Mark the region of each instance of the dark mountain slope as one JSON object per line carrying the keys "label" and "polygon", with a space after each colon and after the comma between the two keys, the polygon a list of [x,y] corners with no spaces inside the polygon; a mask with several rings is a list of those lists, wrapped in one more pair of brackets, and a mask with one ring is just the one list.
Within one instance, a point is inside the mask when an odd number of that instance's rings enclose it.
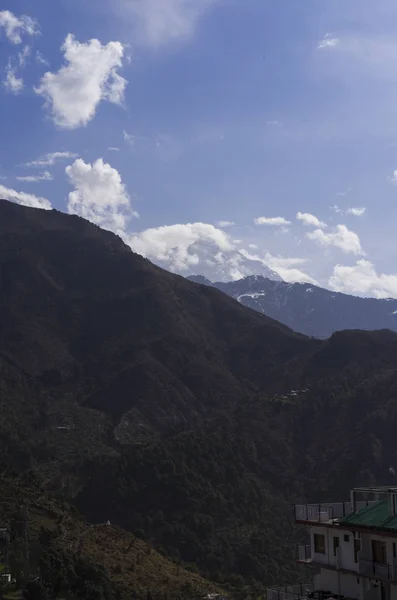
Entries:
{"label": "dark mountain slope", "polygon": [[278,282],[263,277],[251,276],[235,282],[223,282],[213,283],[201,276],[188,277],[192,281],[218,289],[237,300],[244,305],[281,322],[290,327],[295,331],[318,338],[326,338],[336,331],[347,329],[373,330],[386,329],[397,331],[397,300],[387,299],[362,298],[334,292],[309,284]]}
{"label": "dark mountain slope", "polygon": [[203,574],[219,581],[281,583],[295,576],[294,556],[296,537],[290,518],[290,501],[323,494],[335,501],[346,495],[350,485],[375,481],[385,484],[391,462],[397,461],[395,444],[397,336],[389,332],[341,332],[324,341],[309,339],[268,318],[242,306],[218,290],[197,285],[159,269],[131,251],[120,239],[79,218],[0,202],[0,448],[5,460],[19,472],[33,470],[46,488],[76,504],[91,522],[106,520],[139,533],[176,560],[195,563]]}
{"label": "dark mountain slope", "polygon": [[[204,288],[200,290],[182,278],[173,276],[131,252],[119,239],[76,217],[67,217],[61,213],[31,210],[5,202],[0,208],[3,232],[9,220],[11,233],[1,234],[0,275],[0,354],[46,389],[78,390],[79,405],[106,410],[116,421],[130,408],[151,419],[151,426],[161,427],[173,407],[178,415],[200,413],[215,401],[228,404],[239,401],[248,391],[241,388],[241,380],[249,380],[255,388],[265,380],[269,388],[278,386],[286,364],[300,352],[310,351],[306,340],[273,321],[242,309],[216,290]],[[150,404],[145,400],[150,395]]]}

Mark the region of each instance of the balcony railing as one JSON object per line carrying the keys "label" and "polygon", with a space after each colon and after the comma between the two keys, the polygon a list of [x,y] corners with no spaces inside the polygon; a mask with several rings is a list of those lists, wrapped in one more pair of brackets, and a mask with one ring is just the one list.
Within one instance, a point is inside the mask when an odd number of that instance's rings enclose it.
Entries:
{"label": "balcony railing", "polygon": [[288,586],[277,588],[272,588],[267,590],[267,600],[305,600],[311,597],[314,589],[312,584],[300,584],[293,586]]}
{"label": "balcony railing", "polygon": [[388,564],[384,564],[362,559],[359,559],[359,574],[363,576],[371,577],[384,581],[395,581],[395,570],[392,566]]}
{"label": "balcony railing", "polygon": [[[353,510],[351,502],[341,502],[337,503],[323,503],[317,504],[295,505],[294,510],[295,521],[306,522],[312,522],[325,523],[336,519],[340,519],[351,514]],[[356,511],[376,503],[376,501],[362,501],[356,503]]]}
{"label": "balcony railing", "polygon": [[310,563],[312,559],[312,549],[310,545],[299,545],[297,550],[297,558],[298,562],[306,563]]}

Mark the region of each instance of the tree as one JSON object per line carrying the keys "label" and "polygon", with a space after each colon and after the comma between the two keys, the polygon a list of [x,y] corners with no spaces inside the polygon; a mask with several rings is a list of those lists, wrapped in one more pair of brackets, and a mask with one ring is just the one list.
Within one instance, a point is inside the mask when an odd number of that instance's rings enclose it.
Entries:
{"label": "tree", "polygon": [[29,581],[24,588],[22,593],[24,600],[47,600],[48,596],[47,590],[40,580],[35,580],[33,581]]}

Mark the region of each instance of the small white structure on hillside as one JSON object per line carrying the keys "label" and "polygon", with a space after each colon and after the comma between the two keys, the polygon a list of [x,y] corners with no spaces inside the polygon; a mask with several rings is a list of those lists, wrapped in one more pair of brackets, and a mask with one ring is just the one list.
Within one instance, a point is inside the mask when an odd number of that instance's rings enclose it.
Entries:
{"label": "small white structure on hillside", "polygon": [[397,487],[370,487],[352,489],[350,502],[298,505],[294,506],[295,522],[306,526],[310,537],[310,544],[298,547],[297,561],[304,565],[309,565],[315,569],[313,585],[268,590],[268,600],[302,600],[306,598],[325,600],[332,597],[348,600],[397,600]]}

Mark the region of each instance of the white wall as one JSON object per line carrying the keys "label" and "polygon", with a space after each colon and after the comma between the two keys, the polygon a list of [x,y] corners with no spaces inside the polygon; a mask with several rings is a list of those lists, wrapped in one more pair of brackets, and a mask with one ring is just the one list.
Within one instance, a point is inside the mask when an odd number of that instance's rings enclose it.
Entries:
{"label": "white wall", "polygon": [[[339,593],[344,596],[357,600],[363,600],[363,579],[355,575],[351,574],[342,573],[328,569],[321,569],[320,573],[314,577],[314,584],[316,590],[330,591],[333,595]],[[338,575],[339,577],[339,586],[338,583]]]}
{"label": "white wall", "polygon": [[338,593],[338,574],[336,571],[325,569],[321,569],[320,573],[314,576],[314,584],[315,590],[331,591],[333,595]]}
{"label": "white wall", "polygon": [[[326,564],[336,567],[337,561],[333,551],[333,537],[339,537],[339,568],[358,572],[358,564],[354,560],[354,534],[350,531],[334,527],[328,527],[312,526],[310,530],[312,553],[313,561],[322,564]],[[324,535],[325,537],[326,554],[319,554],[314,552],[314,534]],[[348,536],[348,541],[345,541],[345,536]]]}
{"label": "white wall", "polygon": [[[310,535],[311,541],[312,555],[313,561],[318,563],[325,564],[335,565],[336,563],[335,559],[333,555],[332,539],[332,535],[330,535],[330,528],[326,527],[316,526],[310,528]],[[325,554],[317,553],[315,552],[314,537],[315,534],[325,536]]]}
{"label": "white wall", "polygon": [[393,543],[397,544],[397,537],[393,538],[384,536],[369,534],[361,534],[362,546],[362,551],[360,557],[363,559],[373,561],[372,552],[372,540],[377,540],[386,542],[387,562],[388,564],[393,565],[394,561],[393,554]]}

